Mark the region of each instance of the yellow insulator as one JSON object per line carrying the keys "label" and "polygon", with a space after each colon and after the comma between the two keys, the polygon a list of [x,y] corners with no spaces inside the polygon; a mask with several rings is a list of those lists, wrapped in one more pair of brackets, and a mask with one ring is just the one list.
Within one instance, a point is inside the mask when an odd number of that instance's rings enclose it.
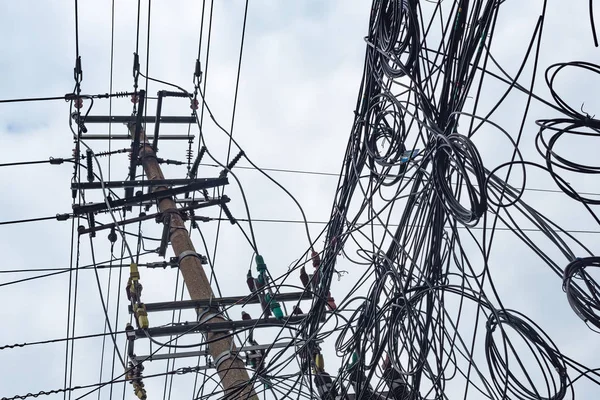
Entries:
{"label": "yellow insulator", "polygon": [[138,269],[138,267],[136,263],[131,263],[130,266],[130,278],[133,280],[139,280],[140,276]]}
{"label": "yellow insulator", "polygon": [[137,397],[141,400],[145,400],[147,397],[146,391],[142,386],[138,384],[134,384],[134,392]]}
{"label": "yellow insulator", "polygon": [[149,325],[147,310],[146,309],[145,304],[141,303],[139,303],[134,306],[134,311],[140,328],[143,329],[148,329]]}
{"label": "yellow insulator", "polygon": [[315,355],[315,364],[318,371],[324,371],[324,359],[322,354],[320,353],[319,353]]}

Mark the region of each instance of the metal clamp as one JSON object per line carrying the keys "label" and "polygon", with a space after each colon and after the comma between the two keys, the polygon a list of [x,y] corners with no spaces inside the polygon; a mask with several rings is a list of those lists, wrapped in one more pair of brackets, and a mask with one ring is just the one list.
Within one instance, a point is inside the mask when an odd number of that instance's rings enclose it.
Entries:
{"label": "metal clamp", "polygon": [[239,355],[229,350],[226,350],[217,356],[214,361],[214,364],[217,370],[219,370],[219,368],[222,363],[223,362],[228,359],[237,359],[243,362],[244,361],[243,359],[239,357]]}
{"label": "metal clamp", "polygon": [[184,258],[192,256],[198,258],[202,265],[207,263],[207,259],[203,256],[194,251],[188,250],[186,250],[179,254],[178,259],[178,263],[181,264],[181,262]]}
{"label": "metal clamp", "polygon": [[[226,321],[231,321],[226,318],[220,313],[216,313],[214,308],[211,307],[198,315],[198,324],[201,325],[205,324],[212,320],[216,317],[218,320],[212,322],[219,322],[219,320]],[[210,332],[229,332],[229,329],[225,328],[220,329],[210,329]]]}

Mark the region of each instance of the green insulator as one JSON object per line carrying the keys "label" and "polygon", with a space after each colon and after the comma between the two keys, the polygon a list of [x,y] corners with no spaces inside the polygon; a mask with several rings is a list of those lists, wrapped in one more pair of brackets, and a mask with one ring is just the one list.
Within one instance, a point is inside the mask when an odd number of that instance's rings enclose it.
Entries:
{"label": "green insulator", "polygon": [[270,308],[274,315],[276,319],[281,320],[284,316],[280,306],[278,302],[272,297],[270,293],[267,293],[265,297],[267,302],[270,304]]}
{"label": "green insulator", "polygon": [[262,256],[257,254],[255,258],[256,266],[257,264],[257,269],[259,272],[266,271],[267,267]]}
{"label": "green insulator", "polygon": [[351,358],[347,367],[347,369],[351,369],[352,368],[357,364],[358,360],[358,354],[355,352],[353,352]]}
{"label": "green insulator", "polygon": [[257,280],[259,284],[259,289],[265,286],[267,282],[265,273],[263,272],[262,272],[258,275]]}

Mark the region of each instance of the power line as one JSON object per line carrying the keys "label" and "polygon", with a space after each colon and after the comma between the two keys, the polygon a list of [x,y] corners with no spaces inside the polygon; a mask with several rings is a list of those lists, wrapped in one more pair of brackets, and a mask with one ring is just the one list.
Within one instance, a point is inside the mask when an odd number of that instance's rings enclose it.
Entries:
{"label": "power line", "polygon": [[[252,222],[271,223],[303,224],[306,222],[302,220],[270,219],[260,219],[252,218]],[[473,227],[467,227],[459,225],[455,227],[459,229],[480,230],[493,230],[493,229],[501,231],[513,231],[515,230],[508,227],[497,227],[493,228],[489,227],[481,227],[477,226]],[[557,233],[564,232],[568,233],[591,234],[600,234],[600,231],[592,230],[552,230]],[[372,225],[377,226],[398,227],[400,224],[394,224],[368,223],[357,222],[356,225],[364,225],[368,226]],[[307,224],[320,225],[326,225],[332,223],[329,221],[306,221]],[[519,230],[526,232],[542,232],[542,229],[532,228],[519,228]],[[426,226],[410,225],[409,227],[422,228]],[[247,219],[236,218],[238,221],[247,222]],[[228,221],[228,218],[220,218],[224,221]]]}
{"label": "power line", "polygon": [[1,225],[17,224],[22,223],[35,222],[49,220],[56,220],[61,221],[69,219],[70,215],[68,214],[57,214],[56,216],[44,217],[25,219],[16,220],[8,221],[1,221],[0,224]]}
{"label": "power line", "polygon": [[44,164],[48,163],[53,165],[57,165],[61,164],[66,161],[69,162],[73,161],[73,159],[53,158],[51,157],[47,160],[26,161],[18,162],[6,163],[0,164],[0,167],[15,166],[29,165],[40,164]]}
{"label": "power line", "polygon": [[[260,169],[266,171],[273,172],[288,173],[306,175],[326,176],[331,177],[337,178],[344,177],[344,174],[330,172],[320,171],[313,171],[293,169],[279,168],[265,168],[261,167]],[[527,187],[523,190],[527,191],[542,192],[564,194],[564,192],[558,189],[534,188],[529,188]],[[249,166],[244,166],[236,165],[235,168],[238,169],[258,171],[256,168]],[[219,168],[220,166],[216,164],[206,163],[201,163],[200,166],[214,167]],[[596,193],[592,192],[579,192],[577,193],[588,195],[600,196],[600,192]],[[463,186],[467,184],[462,183]]]}

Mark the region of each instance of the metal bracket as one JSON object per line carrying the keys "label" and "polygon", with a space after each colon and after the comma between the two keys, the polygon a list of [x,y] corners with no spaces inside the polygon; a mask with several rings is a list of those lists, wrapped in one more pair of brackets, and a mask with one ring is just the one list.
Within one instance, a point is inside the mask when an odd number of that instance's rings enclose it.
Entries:
{"label": "metal bracket", "polygon": [[[108,202],[112,208],[134,204],[149,200],[158,200],[166,197],[170,197],[174,195],[203,189],[221,186],[228,184],[228,180],[225,178],[211,178],[207,179],[200,179],[193,183],[184,186],[168,189],[166,189],[151,193],[137,195],[129,198],[114,200],[109,199]],[[76,216],[91,212],[103,211],[109,209],[105,202],[97,203],[85,205],[73,205],[73,214]],[[224,200],[226,196],[221,197]]]}

